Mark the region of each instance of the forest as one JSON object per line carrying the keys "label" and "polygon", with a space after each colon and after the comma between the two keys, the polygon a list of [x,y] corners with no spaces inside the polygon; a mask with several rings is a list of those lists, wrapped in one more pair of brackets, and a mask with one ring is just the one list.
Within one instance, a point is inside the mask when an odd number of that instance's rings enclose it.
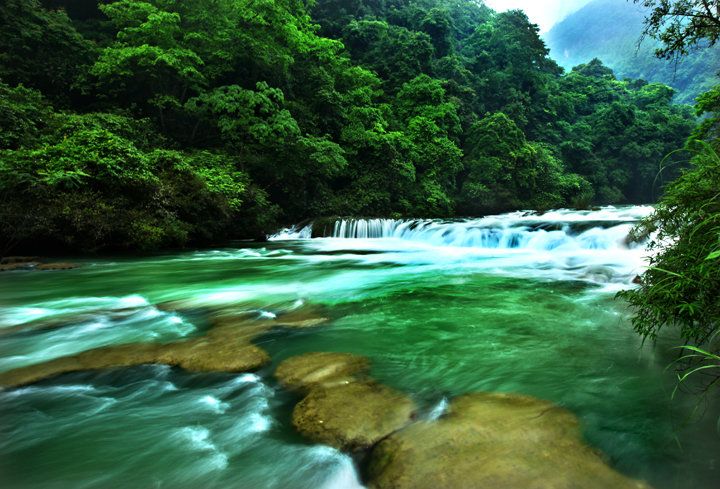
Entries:
{"label": "forest", "polygon": [[[720,3],[716,0],[528,0],[522,10],[495,11],[478,0],[5,0],[0,3],[0,487],[10,489],[82,488],[443,489],[718,489],[720,431]],[[553,32],[544,20],[535,9],[540,4],[555,13]],[[548,49],[553,33],[566,59]],[[641,51],[629,52],[635,38],[649,41]]]}
{"label": "forest", "polygon": [[654,202],[666,183],[676,177],[687,156],[675,154],[695,128],[698,113],[690,106],[673,104],[674,89],[659,83],[618,78],[597,58],[565,72],[550,56],[537,28],[521,10],[496,13],[480,2],[452,0],[388,1],[298,0],[122,0],[118,1],[6,0],[0,10],[0,250],[54,251],[150,250],[217,243],[238,238],[258,238],[282,225],[320,216],[399,217],[475,216],[514,210]]}
{"label": "forest", "polygon": [[694,49],[685,56],[670,60],[654,57],[654,51],[662,47],[662,43],[651,36],[640,36],[648,12],[641,3],[624,0],[592,0],[583,7],[558,23],[543,37],[551,51],[550,56],[564,67],[569,69],[592,58],[597,57],[614,70],[618,78],[641,78],[649,81],[662,82],[676,89],[674,102],[694,105],[698,96],[710,90],[717,82],[717,71],[720,64],[720,46],[704,49]]}

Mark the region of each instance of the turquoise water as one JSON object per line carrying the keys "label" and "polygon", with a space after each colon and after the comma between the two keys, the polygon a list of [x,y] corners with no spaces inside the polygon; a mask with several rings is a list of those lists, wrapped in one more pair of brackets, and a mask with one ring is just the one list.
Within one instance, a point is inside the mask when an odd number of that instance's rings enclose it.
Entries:
{"label": "turquoise water", "polygon": [[718,403],[711,400],[699,406],[708,413],[698,421],[698,398],[683,394],[671,400],[674,376],[665,366],[673,360],[673,337],[663,338],[657,346],[643,345],[630,326],[625,305],[614,299],[614,292],[627,286],[642,266],[643,250],[624,243],[628,228],[645,209],[610,209],[597,213],[560,212],[536,218],[513,214],[482,221],[404,223],[382,222],[343,227],[324,239],[299,239],[310,235],[288,233],[269,243],[216,250],[157,255],[140,258],[87,259],[78,270],[55,272],[11,272],[0,275],[0,372],[101,346],[144,341],[165,341],[201,334],[208,318],[156,306],[171,300],[193,305],[214,305],[268,313],[286,308],[321,308],[332,321],[319,328],[272,331],[254,341],[272,355],[272,364],[258,372],[242,374],[192,374],[158,365],[61,375],[30,386],[0,392],[0,483],[9,488],[201,487],[274,488],[353,488],[361,485],[356,462],[338,451],[302,440],[290,426],[290,413],[296,398],[278,387],[271,374],[282,359],[309,351],[345,351],[369,356],[374,378],[410,394],[428,412],[453,396],[472,391],[516,392],[544,398],[569,408],[580,418],[586,441],[603,452],[612,466],[630,476],[647,480],[658,489],[717,488],[720,439],[717,429]]}

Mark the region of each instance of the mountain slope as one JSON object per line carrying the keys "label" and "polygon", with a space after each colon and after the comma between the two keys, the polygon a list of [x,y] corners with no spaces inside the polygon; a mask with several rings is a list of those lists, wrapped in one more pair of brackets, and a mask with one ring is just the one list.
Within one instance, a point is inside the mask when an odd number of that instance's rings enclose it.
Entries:
{"label": "mountain slope", "polygon": [[717,81],[717,73],[720,69],[720,46],[696,52],[677,63],[671,61],[658,59],[654,57],[655,42],[649,38],[641,41],[644,13],[642,8],[627,0],[594,0],[587,5],[554,26],[545,36],[545,40],[551,51],[551,55],[559,64],[568,69],[597,57],[614,70],[618,78],[637,78],[668,84],[677,90],[675,102],[692,103],[696,96],[710,89]]}

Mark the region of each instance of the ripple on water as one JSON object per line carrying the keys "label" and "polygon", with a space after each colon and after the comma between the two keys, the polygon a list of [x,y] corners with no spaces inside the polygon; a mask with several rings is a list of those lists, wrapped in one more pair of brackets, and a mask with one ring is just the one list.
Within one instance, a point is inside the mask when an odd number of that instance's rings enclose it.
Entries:
{"label": "ripple on water", "polygon": [[222,470],[227,469],[229,462],[229,458],[227,454],[220,450],[211,440],[211,433],[208,428],[200,426],[187,426],[178,429],[174,437],[189,450],[195,452],[206,453],[208,454],[203,456],[194,464],[203,472]]}
{"label": "ripple on water", "polygon": [[221,401],[217,398],[211,395],[204,395],[198,400],[202,405],[206,406],[213,412],[220,414],[222,414],[226,412],[230,405],[227,403]]}
{"label": "ripple on water", "polygon": [[[13,331],[6,331],[0,344],[0,371],[8,370],[51,360],[59,357],[73,355],[83,351],[105,346],[152,341],[170,341],[188,336],[196,330],[196,326],[175,313],[161,311],[139,296],[133,296],[128,300],[123,297],[110,302],[104,298],[92,305],[69,312],[62,309],[42,309],[49,312],[44,318],[29,322],[25,321],[28,317],[16,311],[25,308],[18,308],[3,317],[6,322],[10,316],[15,318],[4,324],[16,324]],[[128,309],[124,307],[128,303],[144,305]],[[88,303],[93,303],[93,298],[87,298]],[[74,299],[70,302],[75,303],[78,299]]]}

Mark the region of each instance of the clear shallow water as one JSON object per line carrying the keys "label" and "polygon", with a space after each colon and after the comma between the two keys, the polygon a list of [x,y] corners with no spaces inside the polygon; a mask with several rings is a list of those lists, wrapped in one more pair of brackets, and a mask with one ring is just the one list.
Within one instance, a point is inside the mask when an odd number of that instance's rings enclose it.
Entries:
{"label": "clear shallow water", "polygon": [[670,399],[674,376],[664,368],[672,359],[670,337],[657,347],[643,346],[630,327],[623,304],[613,299],[613,291],[627,286],[642,266],[642,248],[629,248],[624,239],[631,222],[648,209],[632,208],[586,213],[560,211],[541,217],[518,214],[462,222],[365,222],[361,239],[349,223],[330,238],[312,239],[289,232],[270,243],[242,248],[117,259],[88,260],[81,269],[56,273],[20,272],[0,274],[0,372],[103,345],[148,341],[166,341],[202,333],[205,318],[164,311],[156,305],[177,299],[197,304],[232,304],[240,310],[269,311],[315,303],[326,306],[332,321],[327,326],[305,330],[270,332],[255,341],[272,355],[274,364],[255,374],[190,374],[160,366],[68,374],[28,387],[0,392],[0,480],[4,487],[62,488],[146,487],[341,488],[360,486],[352,460],[335,450],[307,443],[293,432],[289,417],[295,398],[277,387],[272,377],[273,368],[285,358],[308,351],[349,351],[371,357],[374,378],[411,394],[431,417],[445,398],[472,391],[497,391],[529,394],[559,403],[579,415],[587,441],[604,452],[613,466],[631,476],[646,479],[659,489],[716,488],[720,480],[720,437],[716,429],[718,403],[706,407],[711,414],[699,422],[687,422],[697,404],[692,396]]}

